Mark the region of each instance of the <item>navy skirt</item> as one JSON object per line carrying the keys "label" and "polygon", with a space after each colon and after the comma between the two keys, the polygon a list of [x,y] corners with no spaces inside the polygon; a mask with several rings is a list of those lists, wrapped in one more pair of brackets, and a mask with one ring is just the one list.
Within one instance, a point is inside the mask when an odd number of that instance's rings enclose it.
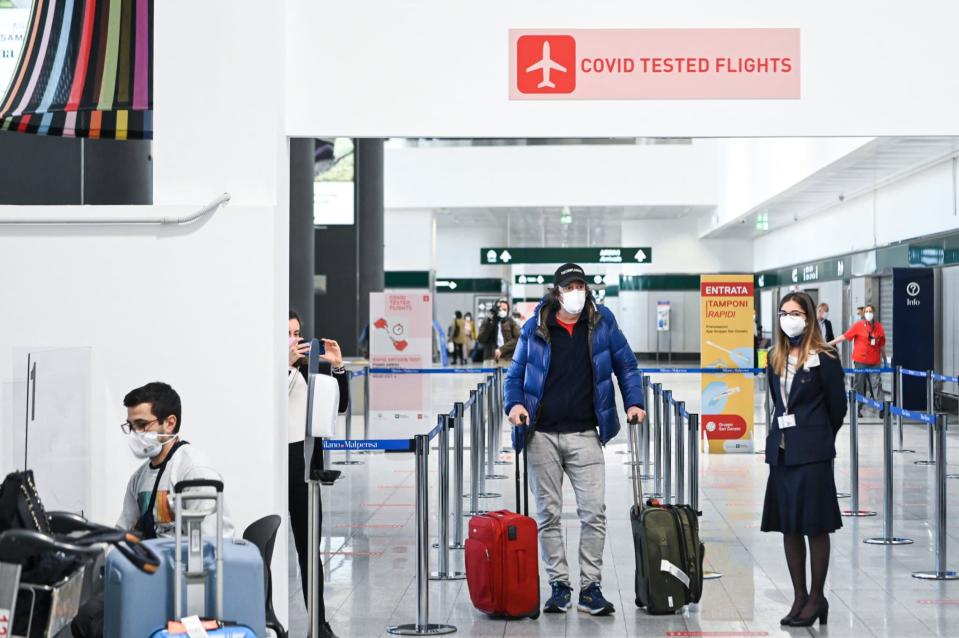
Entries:
{"label": "navy skirt", "polygon": [[780,532],[786,534],[815,536],[836,531],[842,527],[842,520],[837,498],[832,461],[822,461],[799,465],[770,465],[761,524],[762,532]]}

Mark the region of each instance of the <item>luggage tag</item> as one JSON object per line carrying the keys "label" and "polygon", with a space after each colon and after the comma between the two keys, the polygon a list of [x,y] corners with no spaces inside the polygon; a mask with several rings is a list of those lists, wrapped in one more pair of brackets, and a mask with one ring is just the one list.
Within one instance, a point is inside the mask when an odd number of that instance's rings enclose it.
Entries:
{"label": "luggage tag", "polygon": [[191,616],[182,619],[181,621],[183,624],[189,638],[208,638],[208,634],[203,625],[203,624],[198,616]]}
{"label": "luggage tag", "polygon": [[779,426],[780,430],[783,430],[797,426],[794,414],[784,414],[779,417]]}
{"label": "luggage tag", "polygon": [[661,559],[660,571],[668,573],[678,579],[688,590],[690,582],[689,576],[683,572],[680,568],[666,559]]}

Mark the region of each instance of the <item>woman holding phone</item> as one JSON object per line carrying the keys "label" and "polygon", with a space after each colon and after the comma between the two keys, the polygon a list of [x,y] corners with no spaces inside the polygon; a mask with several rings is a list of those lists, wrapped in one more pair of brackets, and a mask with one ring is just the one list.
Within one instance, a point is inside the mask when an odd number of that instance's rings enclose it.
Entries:
{"label": "woman holding phone", "polygon": [[[290,309],[288,329],[288,400],[289,412],[288,434],[289,438],[288,455],[289,473],[288,492],[290,521],[298,557],[303,598],[305,603],[308,590],[307,572],[308,548],[308,487],[305,481],[304,443],[308,392],[306,362],[311,344],[302,340],[300,316]],[[349,407],[349,377],[344,367],[340,348],[336,340],[320,339],[320,373],[331,374],[337,381],[340,393],[338,411],[343,414]],[[326,620],[322,589],[323,581],[322,575],[318,578],[319,600],[320,634],[311,638],[335,638],[333,631]],[[319,509],[318,529],[322,524],[322,502]],[[322,455],[322,450],[315,448],[313,460]]]}
{"label": "woman holding phone", "polygon": [[[832,466],[836,454],[834,442],[847,411],[843,370],[835,349],[827,345],[820,331],[813,299],[804,292],[792,292],[782,298],[779,310],[779,325],[767,368],[769,387],[775,403],[775,413],[766,441],[766,460],[769,470],[761,528],[763,532],[782,532],[786,559],[794,590],[794,600],[789,613],[780,621],[783,626],[810,627],[818,620],[822,626],[827,623],[829,606],[824,591],[830,552],[829,534],[842,527]],[[806,545],[808,540],[811,568],[811,588],[806,589]]]}

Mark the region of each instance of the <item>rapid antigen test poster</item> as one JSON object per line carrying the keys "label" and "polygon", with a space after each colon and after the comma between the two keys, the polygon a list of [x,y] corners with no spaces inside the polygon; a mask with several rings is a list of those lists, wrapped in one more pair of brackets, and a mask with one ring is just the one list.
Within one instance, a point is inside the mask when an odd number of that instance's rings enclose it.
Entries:
{"label": "rapid antigen test poster", "polygon": [[[754,364],[754,292],[753,275],[702,275],[701,280],[701,368],[752,368]],[[717,372],[701,374],[702,407],[701,428],[708,442],[710,453],[745,453],[753,451],[754,381],[751,374]]]}

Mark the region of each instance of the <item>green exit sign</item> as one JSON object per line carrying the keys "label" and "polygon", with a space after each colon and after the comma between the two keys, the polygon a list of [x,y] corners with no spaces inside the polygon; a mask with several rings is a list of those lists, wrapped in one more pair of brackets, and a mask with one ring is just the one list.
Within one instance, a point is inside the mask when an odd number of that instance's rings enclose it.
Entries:
{"label": "green exit sign", "polygon": [[558,264],[570,262],[581,264],[646,264],[652,262],[652,247],[591,247],[569,248],[527,248],[491,247],[480,249],[480,263],[486,265],[535,264]]}

